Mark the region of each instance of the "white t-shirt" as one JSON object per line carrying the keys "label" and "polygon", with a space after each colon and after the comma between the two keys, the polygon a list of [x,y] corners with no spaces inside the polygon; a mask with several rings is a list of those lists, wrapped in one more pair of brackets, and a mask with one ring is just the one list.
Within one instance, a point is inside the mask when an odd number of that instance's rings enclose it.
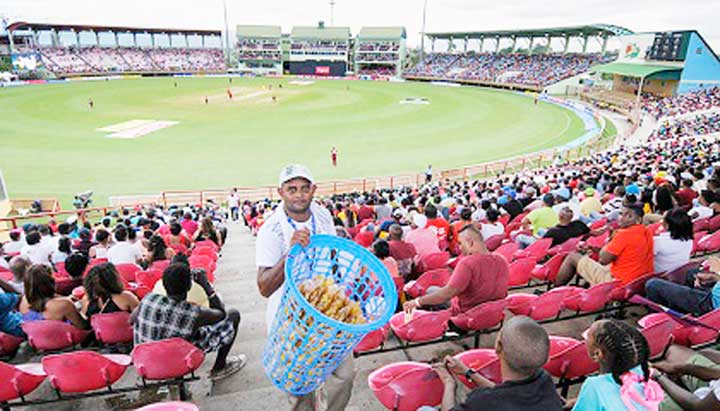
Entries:
{"label": "white t-shirt", "polygon": [[50,261],[49,259],[51,251],[50,251],[49,247],[41,243],[38,243],[34,245],[27,245],[22,248],[20,254],[30,260],[32,264],[39,264],[50,265]]}
{"label": "white t-shirt", "polygon": [[[282,203],[280,203],[275,211],[265,222],[259,230],[256,241],[256,267],[273,267],[284,258],[289,250],[290,241],[295,230],[289,222]],[[312,218],[305,222],[293,222],[298,229],[306,228],[313,234],[321,234],[336,235],[335,229],[332,217],[328,210],[312,202],[311,207]],[[273,321],[280,304],[284,288],[284,284],[269,297],[266,315],[267,332],[269,332]],[[313,233],[313,218],[315,222],[315,232]]]}
{"label": "white t-shirt", "polygon": [[713,215],[713,209],[709,207],[701,205],[692,208],[688,213],[688,214],[693,215],[697,214],[698,215],[694,218],[696,219],[700,219],[710,217]]}
{"label": "white t-shirt", "polygon": [[239,199],[237,195],[235,194],[231,194],[228,198],[228,207],[232,208],[234,207],[238,207],[239,205]]}
{"label": "white t-shirt", "polygon": [[482,209],[483,208],[479,208],[473,212],[471,216],[472,221],[476,222],[480,222],[486,218],[486,210]]}
{"label": "white t-shirt", "polygon": [[493,224],[491,223],[481,224],[481,231],[483,239],[486,240],[491,237],[495,235],[504,234],[504,228],[501,222],[497,222]]}
{"label": "white t-shirt", "polygon": [[136,264],[138,260],[142,257],[142,253],[138,247],[126,241],[119,241],[107,251],[107,257],[109,262],[113,264]]}
{"label": "white t-shirt", "polygon": [[27,245],[25,241],[21,240],[17,240],[19,241],[11,241],[3,245],[3,249],[6,254],[15,253],[20,252],[21,251],[23,247]]}
{"label": "white t-shirt", "polygon": [[713,380],[709,382],[708,387],[702,387],[696,390],[694,393],[695,396],[701,399],[703,399],[712,392],[718,401],[720,401],[720,380]]}
{"label": "white t-shirt", "polygon": [[659,235],[654,237],[654,268],[655,272],[671,272],[689,262],[693,244],[692,240],[685,241],[672,239],[669,232],[664,232]]}

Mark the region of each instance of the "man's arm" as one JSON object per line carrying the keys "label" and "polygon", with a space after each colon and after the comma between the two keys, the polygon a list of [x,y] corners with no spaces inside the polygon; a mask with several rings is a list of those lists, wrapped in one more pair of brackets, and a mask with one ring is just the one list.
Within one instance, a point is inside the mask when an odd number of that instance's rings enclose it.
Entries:
{"label": "man's arm", "polygon": [[268,298],[277,290],[281,287],[284,282],[285,260],[284,258],[273,267],[259,267],[258,269],[257,282],[260,293],[263,297]]}
{"label": "man's arm", "polygon": [[599,257],[599,263],[603,265],[605,265],[609,264],[617,259],[617,256],[609,252],[604,248],[600,250]]}
{"label": "man's arm", "polygon": [[204,291],[207,296],[209,303],[209,307],[213,309],[219,310],[225,313],[225,307],[223,303],[215,291],[214,288],[207,278],[206,271],[203,269],[197,269],[193,271],[194,281],[203,288]]}
{"label": "man's arm", "polygon": [[200,308],[198,316],[194,329],[196,330],[201,327],[214,324],[224,319],[226,315],[223,311],[211,308]]}
{"label": "man's arm", "polygon": [[667,395],[669,395],[684,411],[720,411],[720,400],[719,402],[712,391],[702,400],[692,393],[681,387],[673,381],[667,375],[663,375],[657,378],[657,380]]}
{"label": "man's arm", "polygon": [[432,306],[445,303],[460,293],[460,290],[447,285],[432,293],[407,302],[403,305],[406,312],[410,312],[416,308],[420,308],[424,306]]}

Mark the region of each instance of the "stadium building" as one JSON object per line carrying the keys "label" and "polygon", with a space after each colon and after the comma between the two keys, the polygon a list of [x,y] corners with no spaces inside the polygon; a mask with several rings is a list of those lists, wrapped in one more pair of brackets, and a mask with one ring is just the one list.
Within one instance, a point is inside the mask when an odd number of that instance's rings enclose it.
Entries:
{"label": "stadium building", "polygon": [[283,71],[283,63],[282,34],[280,26],[239,25],[236,30],[237,36],[237,51],[238,71],[242,73],[267,74],[273,74],[282,75]]}
{"label": "stadium building", "polygon": [[406,46],[405,42],[407,37],[404,27],[363,27],[359,33],[355,42],[354,53],[354,72],[359,75],[400,76],[402,72]]}
{"label": "stadium building", "polygon": [[290,37],[290,49],[288,70],[289,74],[305,75],[338,76],[344,76],[351,66],[350,53],[350,46],[351,42],[350,31],[349,27],[327,27],[321,22],[317,27],[297,26],[293,28]]}

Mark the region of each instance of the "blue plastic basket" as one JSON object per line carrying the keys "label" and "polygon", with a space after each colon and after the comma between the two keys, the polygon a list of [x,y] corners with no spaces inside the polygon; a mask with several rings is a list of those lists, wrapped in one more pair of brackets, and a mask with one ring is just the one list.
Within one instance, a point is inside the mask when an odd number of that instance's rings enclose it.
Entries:
{"label": "blue plastic basket", "polygon": [[[285,267],[285,287],[280,306],[272,325],[270,335],[263,353],[263,365],[267,375],[276,387],[289,393],[300,396],[315,391],[343,361],[352,354],[352,350],[366,334],[382,327],[388,322],[396,309],[397,297],[396,287],[391,276],[381,261],[365,249],[351,241],[328,235],[312,235],[308,247],[294,246],[289,252]],[[359,303],[368,322],[364,324],[347,324],[326,316],[305,300],[298,287],[299,283],[317,276],[330,277],[345,290],[350,299]]]}

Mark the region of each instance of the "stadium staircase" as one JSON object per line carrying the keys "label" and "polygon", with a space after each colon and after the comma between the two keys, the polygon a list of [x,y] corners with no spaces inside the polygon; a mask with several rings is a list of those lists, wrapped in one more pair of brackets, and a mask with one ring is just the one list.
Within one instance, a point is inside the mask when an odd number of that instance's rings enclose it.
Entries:
{"label": "stadium staircase", "polygon": [[151,54],[146,50],[141,48],[140,50],[144,53],[147,58],[151,63],[154,69],[159,71],[160,69],[161,71],[161,66],[155,61]]}
{"label": "stadium staircase", "polygon": [[115,51],[125,65],[124,69],[126,70],[130,70],[132,69],[132,65],[129,63],[120,50],[116,48]]}
{"label": "stadium staircase", "polygon": [[94,71],[98,72],[102,71],[97,67],[92,64],[86,59],[83,57],[82,53],[78,52],[75,48],[71,49],[72,53],[80,59],[80,60]]}

